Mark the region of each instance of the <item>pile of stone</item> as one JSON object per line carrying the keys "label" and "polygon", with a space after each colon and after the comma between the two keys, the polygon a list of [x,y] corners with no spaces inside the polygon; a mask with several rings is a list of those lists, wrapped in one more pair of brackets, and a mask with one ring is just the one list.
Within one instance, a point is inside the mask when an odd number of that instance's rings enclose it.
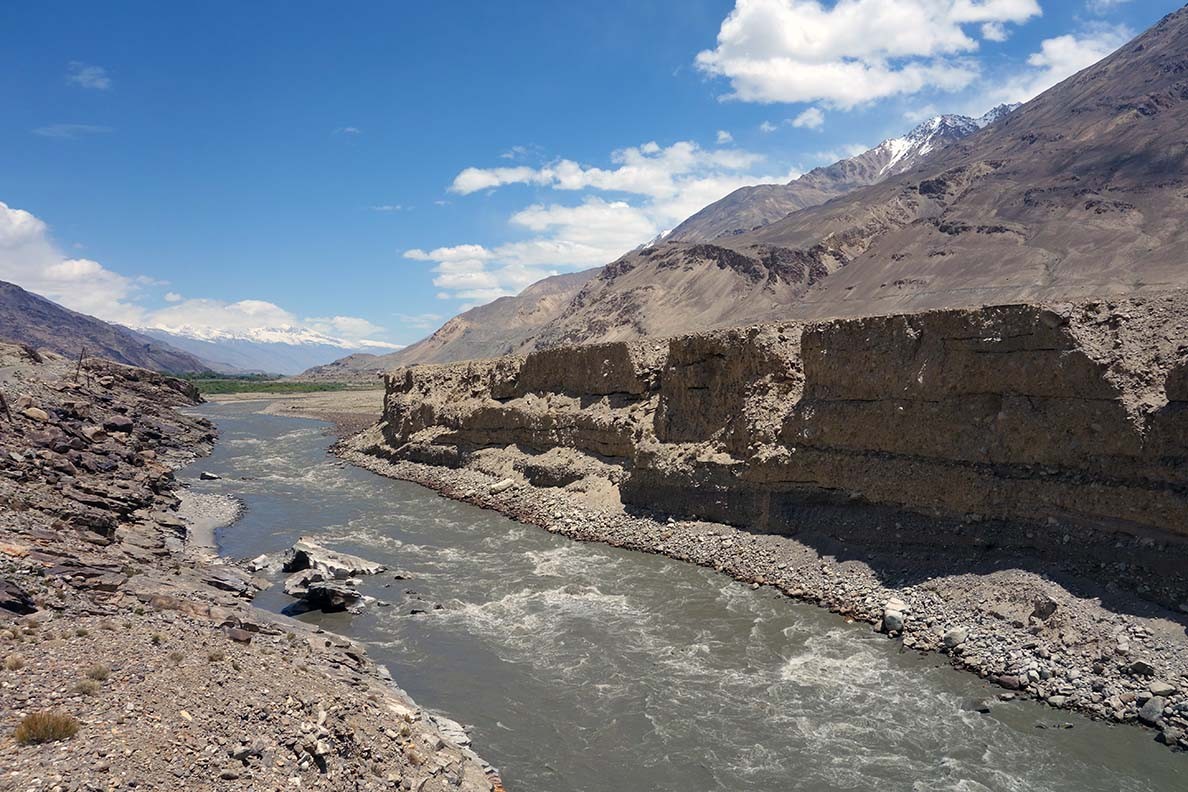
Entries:
{"label": "pile of stone", "polygon": [[263,556],[254,560],[251,566],[257,570],[277,569],[289,574],[282,585],[286,594],[300,600],[302,609],[329,612],[346,611],[357,612],[372,599],[359,592],[360,576],[378,574],[386,569],[383,565],[352,555],[331,550],[303,537],[285,552],[283,558],[276,560]]}

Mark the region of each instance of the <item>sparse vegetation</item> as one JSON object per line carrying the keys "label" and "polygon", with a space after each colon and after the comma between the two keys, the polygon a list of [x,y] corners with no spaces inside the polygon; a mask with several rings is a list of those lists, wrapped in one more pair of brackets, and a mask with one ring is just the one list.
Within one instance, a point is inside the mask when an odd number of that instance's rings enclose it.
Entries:
{"label": "sparse vegetation", "polygon": [[193,382],[202,394],[267,393],[273,394],[300,393],[347,390],[353,386],[339,382],[304,382],[292,381],[269,375],[247,375],[236,377],[209,374],[192,375],[185,378]]}
{"label": "sparse vegetation", "polygon": [[77,627],[74,634],[78,637],[87,637],[89,634],[89,629],[82,627]]}
{"label": "sparse vegetation", "polygon": [[26,745],[37,744],[65,740],[74,736],[79,728],[79,723],[75,718],[67,714],[51,711],[39,711],[26,716],[14,730],[14,738],[19,744]]}
{"label": "sparse vegetation", "polygon": [[75,694],[91,696],[96,695],[100,692],[101,686],[97,681],[89,679],[79,681],[72,690]]}
{"label": "sparse vegetation", "polygon": [[110,675],[110,669],[104,664],[98,663],[90,667],[86,674],[88,678],[97,682],[101,682],[107,680]]}
{"label": "sparse vegetation", "polygon": [[4,668],[8,671],[14,671],[19,670],[25,666],[25,660],[23,656],[17,653],[13,653],[6,656],[4,660]]}
{"label": "sparse vegetation", "polygon": [[160,646],[164,641],[164,636],[160,632],[156,632],[152,634],[150,639],[152,644],[155,646]]}
{"label": "sparse vegetation", "polygon": [[220,649],[213,649],[208,654],[208,661],[213,662],[220,662],[224,660],[226,656],[224,651]]}
{"label": "sparse vegetation", "polygon": [[175,650],[171,652],[168,656],[170,661],[174,663],[179,665],[184,659],[184,655],[180,652]]}

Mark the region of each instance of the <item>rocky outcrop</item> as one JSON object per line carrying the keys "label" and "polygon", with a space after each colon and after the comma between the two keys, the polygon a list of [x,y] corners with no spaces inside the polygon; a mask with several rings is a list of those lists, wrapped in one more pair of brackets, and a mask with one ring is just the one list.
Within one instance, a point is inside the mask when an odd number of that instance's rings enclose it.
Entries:
{"label": "rocky outcrop", "polygon": [[370,452],[396,459],[473,468],[538,484],[617,496],[624,505],[776,532],[797,532],[809,517],[845,522],[858,505],[896,524],[902,544],[966,541],[929,528],[939,518],[999,522],[998,540],[1058,548],[1072,537],[1103,542],[1116,530],[1171,543],[1188,538],[1188,448],[1188,294],[1177,292],[1155,297],[1049,305],[1017,305],[823,322],[762,325],[649,342],[615,343],[546,350],[521,357],[397,370],[388,376],[384,418],[372,436]]}
{"label": "rocky outcrop", "polygon": [[[385,569],[383,565],[355,556],[327,549],[304,537],[287,550],[280,565],[283,572],[292,573],[284,582],[283,589],[286,595],[299,599],[303,608],[332,612],[348,610],[357,611],[369,600],[358,589],[358,576],[377,574]],[[266,562],[258,566],[268,567]]]}

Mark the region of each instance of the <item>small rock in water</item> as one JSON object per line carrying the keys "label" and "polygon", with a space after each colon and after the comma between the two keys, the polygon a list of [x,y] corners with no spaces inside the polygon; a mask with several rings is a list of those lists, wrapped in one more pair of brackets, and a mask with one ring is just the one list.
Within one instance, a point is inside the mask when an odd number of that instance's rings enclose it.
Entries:
{"label": "small rock in water", "polygon": [[1139,711],[1138,716],[1140,720],[1149,725],[1155,725],[1156,721],[1162,717],[1163,710],[1166,705],[1166,699],[1160,696],[1152,696],[1142,707]]}
{"label": "small rock in water", "polygon": [[904,612],[906,608],[906,604],[901,599],[893,597],[885,604],[882,622],[882,627],[883,631],[889,633],[902,631],[904,626]]}
{"label": "small rock in water", "polygon": [[200,475],[200,480],[208,481],[217,480],[221,479],[221,476],[209,471],[203,471]]}

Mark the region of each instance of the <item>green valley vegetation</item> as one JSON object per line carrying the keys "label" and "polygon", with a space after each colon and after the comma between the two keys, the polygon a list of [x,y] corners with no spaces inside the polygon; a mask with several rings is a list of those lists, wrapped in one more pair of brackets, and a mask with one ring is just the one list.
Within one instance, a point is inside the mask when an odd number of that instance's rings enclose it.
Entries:
{"label": "green valley vegetation", "polygon": [[202,394],[212,395],[246,393],[285,394],[364,389],[376,386],[364,386],[339,382],[303,381],[291,380],[273,375],[253,374],[234,376],[209,373],[186,375],[184,378],[194,383]]}

